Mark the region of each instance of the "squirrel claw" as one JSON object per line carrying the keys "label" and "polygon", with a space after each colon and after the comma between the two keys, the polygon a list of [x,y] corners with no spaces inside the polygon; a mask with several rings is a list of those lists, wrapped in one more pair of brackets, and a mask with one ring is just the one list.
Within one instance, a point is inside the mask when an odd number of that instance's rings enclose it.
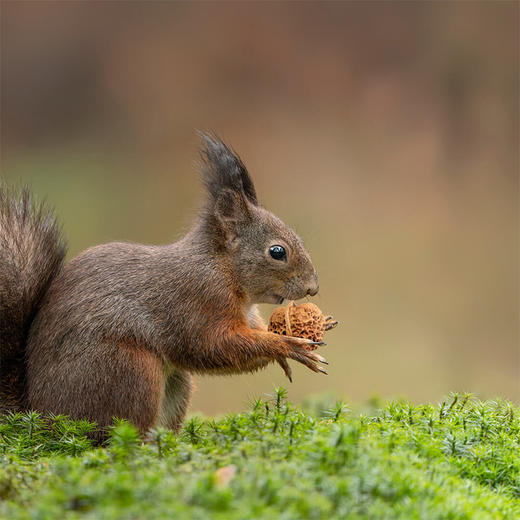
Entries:
{"label": "squirrel claw", "polygon": [[339,322],[337,321],[327,321],[325,327],[325,331],[331,330],[332,329],[337,326]]}
{"label": "squirrel claw", "polygon": [[277,360],[279,365],[280,365],[286,376],[289,380],[291,384],[292,382],[292,371],[285,358],[281,358]]}
{"label": "squirrel claw", "polygon": [[324,369],[318,368],[318,371],[324,374],[324,375],[328,375],[328,374]]}
{"label": "squirrel claw", "polygon": [[319,362],[326,364],[328,364],[328,363],[325,358],[317,354],[314,354]]}

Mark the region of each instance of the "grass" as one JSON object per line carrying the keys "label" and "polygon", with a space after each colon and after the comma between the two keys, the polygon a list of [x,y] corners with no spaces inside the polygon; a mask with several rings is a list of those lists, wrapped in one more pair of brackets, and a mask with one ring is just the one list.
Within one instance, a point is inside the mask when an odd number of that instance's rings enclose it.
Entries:
{"label": "grass", "polygon": [[85,435],[93,426],[84,421],[74,422],[64,417],[43,418],[36,413],[16,414],[0,417],[0,519],[32,518],[151,519],[174,518],[207,519],[321,519],[325,518],[378,519],[520,519],[520,409],[504,401],[478,401],[467,396],[453,395],[438,405],[414,405],[404,401],[392,402],[365,415],[352,413],[341,403],[315,413],[295,408],[285,400],[285,390],[279,389],[268,399],[254,401],[250,411],[213,420],[195,417],[188,421],[179,437],[166,430],[154,430],[144,444],[130,423],[116,421],[106,447],[94,449]]}

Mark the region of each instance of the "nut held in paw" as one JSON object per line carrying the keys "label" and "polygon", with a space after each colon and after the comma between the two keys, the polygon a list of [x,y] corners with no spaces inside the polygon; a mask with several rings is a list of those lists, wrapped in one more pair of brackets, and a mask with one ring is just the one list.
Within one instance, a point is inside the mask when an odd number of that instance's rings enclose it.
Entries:
{"label": "nut held in paw", "polygon": [[333,320],[330,316],[324,316],[320,309],[314,303],[305,303],[300,305],[296,305],[292,301],[288,306],[275,309],[269,319],[268,330],[277,334],[305,338],[315,341],[322,341],[325,332],[336,326],[338,322]]}

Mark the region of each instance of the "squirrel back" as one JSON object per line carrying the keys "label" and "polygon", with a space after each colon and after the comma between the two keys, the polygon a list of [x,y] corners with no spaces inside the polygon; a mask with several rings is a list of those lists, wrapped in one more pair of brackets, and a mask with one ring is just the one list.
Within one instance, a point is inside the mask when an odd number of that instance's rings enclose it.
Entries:
{"label": "squirrel back", "polygon": [[36,313],[40,302],[51,282],[62,266],[66,251],[66,247],[58,225],[52,213],[42,204],[35,204],[26,188],[19,193],[9,189],[4,183],[0,183],[0,411],[24,409],[25,365],[25,345],[31,323]]}

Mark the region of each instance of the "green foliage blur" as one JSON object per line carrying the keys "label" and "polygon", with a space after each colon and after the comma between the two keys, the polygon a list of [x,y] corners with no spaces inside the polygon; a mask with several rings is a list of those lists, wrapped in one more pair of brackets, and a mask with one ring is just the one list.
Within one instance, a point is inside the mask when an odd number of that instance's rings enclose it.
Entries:
{"label": "green foliage blur", "polygon": [[353,413],[341,401],[316,416],[287,403],[285,389],[279,388],[265,399],[255,399],[248,412],[211,419],[192,417],[178,436],[165,429],[153,430],[143,444],[134,427],[122,420],[115,423],[106,447],[92,448],[85,436],[90,427],[85,422],[71,422],[62,417],[44,419],[36,414],[19,414],[0,417],[0,517],[12,520],[35,518],[92,519],[158,519],[175,517],[192,519],[302,519],[340,518],[359,519],[405,519],[416,518],[466,520],[519,518],[520,512],[520,409],[505,401],[480,401],[454,393],[437,405],[414,405],[407,400],[390,402],[379,409],[367,409],[365,414]]}
{"label": "green foliage blur", "polygon": [[[69,258],[91,245],[114,240],[165,243],[175,240],[189,227],[204,197],[195,167],[198,142],[194,129],[214,130],[228,140],[243,158],[255,181],[260,201],[301,234],[320,276],[320,293],[312,301],[341,322],[329,335],[323,353],[330,362],[327,378],[295,365],[290,398],[299,402],[309,393],[323,392],[362,401],[374,393],[386,398],[404,395],[420,401],[438,400],[450,390],[471,391],[483,398],[498,395],[520,403],[518,166],[519,120],[519,2],[59,2],[43,0],[36,2],[0,2],[1,174],[14,184],[28,183],[36,194],[55,207],[69,242]],[[198,377],[193,409],[210,414],[242,410],[249,397],[286,383],[280,369],[273,365],[261,373],[230,378]],[[272,307],[261,309],[267,318]]]}

